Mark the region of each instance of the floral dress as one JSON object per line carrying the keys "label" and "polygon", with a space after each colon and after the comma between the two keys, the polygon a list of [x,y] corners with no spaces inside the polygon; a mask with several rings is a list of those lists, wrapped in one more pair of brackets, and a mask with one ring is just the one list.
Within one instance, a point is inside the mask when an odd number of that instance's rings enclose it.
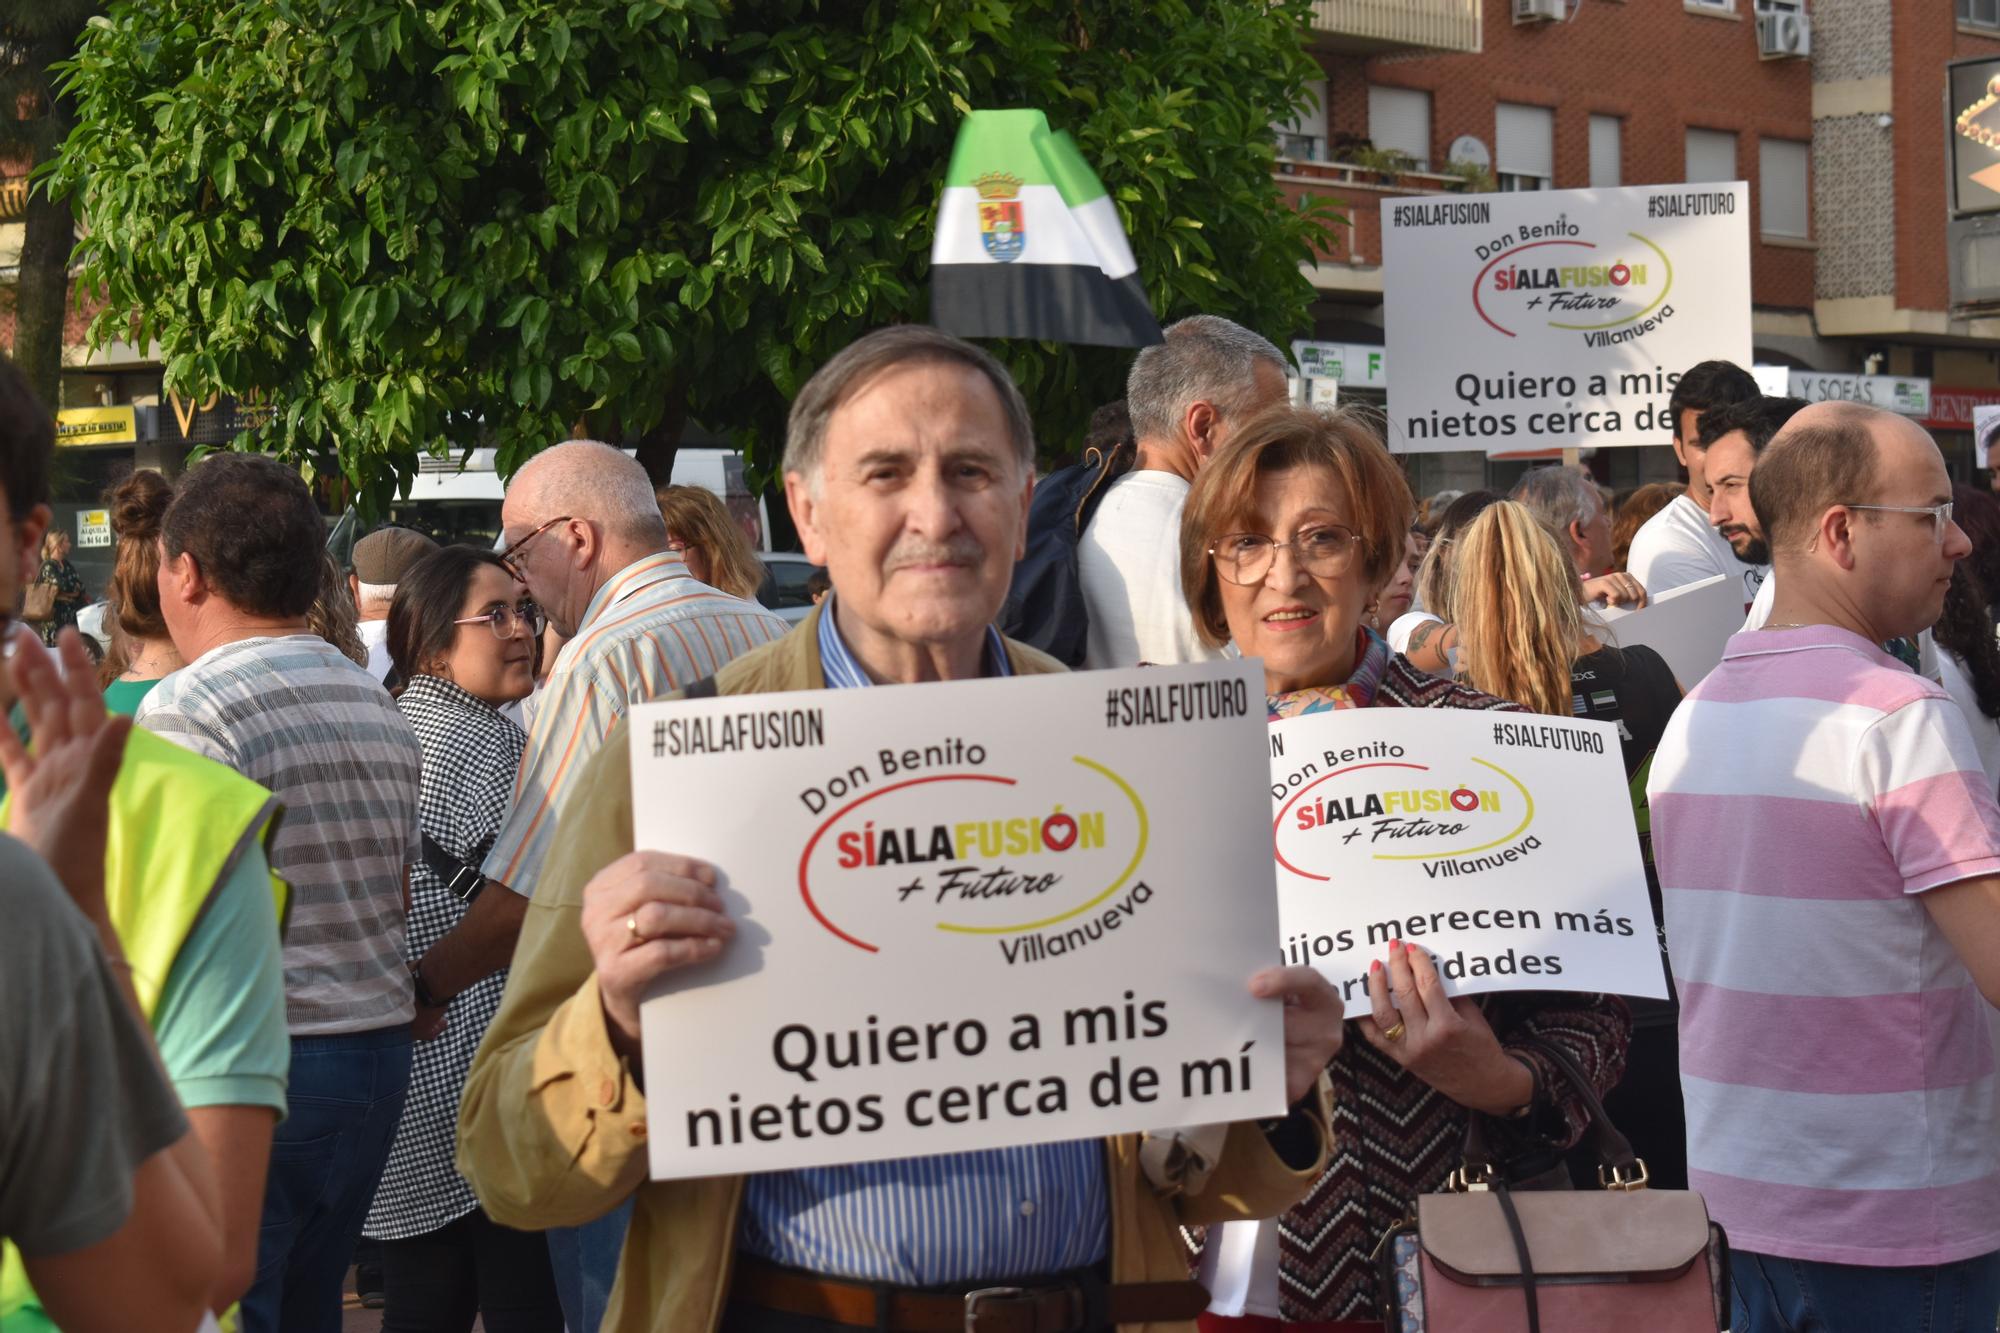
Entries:
{"label": "floral dress", "polygon": [[43,559],[35,582],[39,585],[53,585],[56,590],[52,615],[48,620],[37,627],[45,643],[53,645],[61,628],[76,625],[79,609],[86,599],[85,586],[80,575],[69,561]]}

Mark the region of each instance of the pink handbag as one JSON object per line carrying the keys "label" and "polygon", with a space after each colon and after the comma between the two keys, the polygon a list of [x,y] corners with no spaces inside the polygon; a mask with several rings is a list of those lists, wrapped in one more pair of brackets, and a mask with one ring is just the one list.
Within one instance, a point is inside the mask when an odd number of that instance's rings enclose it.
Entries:
{"label": "pink handbag", "polygon": [[1539,1042],[1536,1050],[1553,1058],[1580,1092],[1593,1118],[1587,1138],[1599,1159],[1600,1190],[1512,1189],[1492,1165],[1477,1115],[1467,1131],[1467,1167],[1452,1178],[1457,1191],[1419,1197],[1416,1216],[1383,1237],[1380,1279],[1385,1321],[1391,1333],[1718,1333],[1728,1321],[1727,1241],[1696,1192],[1648,1190],[1644,1165],[1608,1119],[1594,1091],[1565,1053]]}

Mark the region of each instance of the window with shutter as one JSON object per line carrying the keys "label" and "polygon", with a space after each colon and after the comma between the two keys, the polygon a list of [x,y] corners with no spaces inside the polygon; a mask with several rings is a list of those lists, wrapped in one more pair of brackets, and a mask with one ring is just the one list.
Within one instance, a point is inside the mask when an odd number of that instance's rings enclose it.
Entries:
{"label": "window with shutter", "polygon": [[1759,140],[1759,183],[1760,231],[1768,235],[1801,238],[1809,237],[1809,170],[1810,146],[1803,142],[1764,138]]}
{"label": "window with shutter", "polygon": [[1739,178],[1736,161],[1736,136],[1732,132],[1695,128],[1686,130],[1685,166],[1684,179],[1689,183],[1730,182]]}
{"label": "window with shutter", "polygon": [[1428,91],[1371,86],[1369,90],[1369,138],[1377,149],[1399,151],[1411,158],[1416,170],[1428,170],[1431,159],[1431,98]]}
{"label": "window with shutter", "polygon": [[1500,103],[1496,109],[1495,169],[1501,190],[1537,190],[1551,188],[1553,181],[1553,110],[1545,107]]}
{"label": "window with shutter", "polygon": [[1622,123],[1619,117],[1605,115],[1592,115],[1589,120],[1589,184],[1591,188],[1614,188],[1622,185]]}

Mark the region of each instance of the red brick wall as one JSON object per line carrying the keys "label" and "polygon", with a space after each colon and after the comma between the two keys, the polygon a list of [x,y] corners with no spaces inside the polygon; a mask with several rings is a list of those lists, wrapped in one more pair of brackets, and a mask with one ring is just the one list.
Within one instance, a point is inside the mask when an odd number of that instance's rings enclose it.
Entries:
{"label": "red brick wall", "polygon": [[1897,5],[1891,29],[1893,73],[1893,139],[1896,296],[1898,307],[1937,310],[1948,308],[1946,138],[1949,128],[1945,106],[1946,64],[1953,59],[2000,56],[2000,40],[1958,31],[1954,5]]}
{"label": "red brick wall", "polygon": [[[1595,113],[1622,117],[1622,177],[1625,184],[1677,182],[1683,178],[1685,131],[1689,125],[1738,133],[1738,172],[1751,186],[1753,300],[1762,305],[1806,309],[1812,302],[1812,251],[1764,244],[1758,238],[1758,136],[1811,141],[1811,71],[1807,60],[1759,60],[1750,0],[1736,0],[1741,17],[1729,20],[1686,12],[1680,0],[1581,0],[1570,22],[1515,26],[1507,0],[1485,0],[1483,52],[1475,55],[1403,55],[1368,58],[1321,54],[1329,82],[1329,134],[1367,134],[1367,84],[1420,88],[1432,93],[1432,160],[1441,162],[1453,138],[1472,133],[1493,148],[1497,102],[1553,106],[1555,188],[1588,185],[1588,117]],[[1372,213],[1378,195],[1349,191],[1359,213]],[[1361,253],[1379,261],[1379,244],[1364,233]]]}

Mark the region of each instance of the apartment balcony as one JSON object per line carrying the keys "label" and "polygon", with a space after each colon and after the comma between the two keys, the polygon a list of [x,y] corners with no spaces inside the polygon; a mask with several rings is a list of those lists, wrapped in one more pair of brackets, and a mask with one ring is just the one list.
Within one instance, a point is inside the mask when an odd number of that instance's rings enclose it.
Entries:
{"label": "apartment balcony", "polygon": [[1438,52],[1477,53],[1482,49],[1481,0],[1314,0],[1310,39],[1313,46],[1329,51],[1365,55],[1388,51],[1418,49]]}
{"label": "apartment balcony", "polygon": [[1346,221],[1323,235],[1307,275],[1322,294],[1350,298],[1379,298],[1382,290],[1380,204],[1384,198],[1436,196],[1493,189],[1492,182],[1459,168],[1447,173],[1416,169],[1371,153],[1365,161],[1326,160],[1324,141],[1316,136],[1281,135],[1274,174],[1288,206],[1297,206],[1307,197],[1330,199],[1338,206]]}

